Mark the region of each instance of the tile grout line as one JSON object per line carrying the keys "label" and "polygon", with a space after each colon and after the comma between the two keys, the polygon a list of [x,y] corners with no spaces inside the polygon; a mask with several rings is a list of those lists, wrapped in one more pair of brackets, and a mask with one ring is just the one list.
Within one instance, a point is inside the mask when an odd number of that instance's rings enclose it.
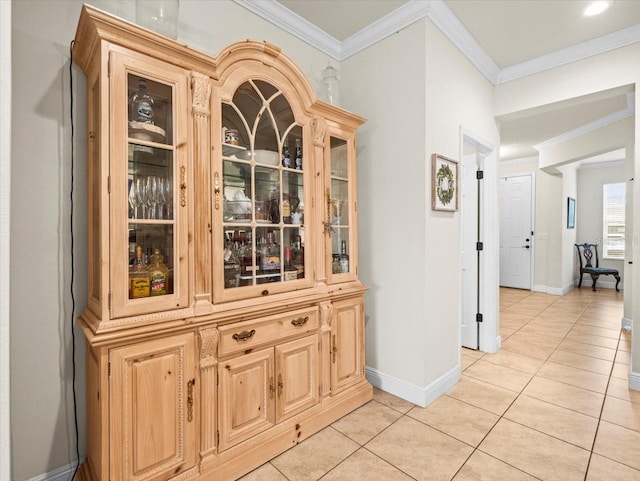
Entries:
{"label": "tile grout line", "polygon": [[[572,325],[570,330],[562,337],[562,339],[553,350],[545,359],[544,362],[536,371],[510,404],[499,417],[497,421],[493,425],[474,449],[473,451],[467,460],[477,451],[490,455],[479,449],[481,444],[483,443],[496,426],[503,418],[532,430],[561,441],[570,444],[586,451],[588,451],[581,447],[567,441],[548,434],[520,423],[515,422],[510,419],[505,417],[505,415],[513,405],[520,397],[536,375],[553,354],[557,350],[559,345],[561,344],[578,322],[579,317],[580,318],[593,302],[593,299],[581,312],[580,316],[578,316]],[[554,301],[532,317],[532,318],[515,331],[514,334],[516,333],[525,327],[541,314],[559,301],[561,297]],[[537,476],[522,470],[518,468],[515,468],[537,479]],[[604,404],[606,396],[606,388],[605,390],[605,394],[603,398],[603,403],[601,409],[601,412],[604,407]],[[588,472],[589,463],[588,461],[585,472],[585,477],[587,476]],[[466,461],[459,469],[454,476],[454,478],[466,463]],[[591,458],[592,451],[589,451],[590,455],[589,454],[589,462]],[[594,435],[594,444],[595,442],[595,436],[598,434],[596,429],[596,435]],[[505,462],[505,461],[500,459],[500,461]],[[530,296],[528,296],[523,299],[525,299]],[[485,356],[482,356],[480,359]],[[474,362],[472,365],[476,363]],[[613,363],[612,368],[613,370]]]}

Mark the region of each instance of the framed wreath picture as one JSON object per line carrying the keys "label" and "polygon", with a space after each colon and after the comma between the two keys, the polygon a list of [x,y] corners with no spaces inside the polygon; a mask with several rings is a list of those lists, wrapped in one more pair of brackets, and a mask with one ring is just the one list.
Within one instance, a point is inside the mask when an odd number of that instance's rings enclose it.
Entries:
{"label": "framed wreath picture", "polygon": [[458,162],[454,160],[438,154],[432,154],[432,210],[449,211],[454,212],[458,210]]}

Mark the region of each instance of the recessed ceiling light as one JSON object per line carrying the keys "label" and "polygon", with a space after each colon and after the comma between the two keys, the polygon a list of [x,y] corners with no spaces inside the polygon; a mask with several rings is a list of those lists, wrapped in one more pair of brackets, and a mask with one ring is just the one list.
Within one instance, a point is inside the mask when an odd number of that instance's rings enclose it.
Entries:
{"label": "recessed ceiling light", "polygon": [[583,15],[589,17],[598,15],[605,11],[610,5],[610,1],[602,0],[598,0],[590,3],[583,11]]}

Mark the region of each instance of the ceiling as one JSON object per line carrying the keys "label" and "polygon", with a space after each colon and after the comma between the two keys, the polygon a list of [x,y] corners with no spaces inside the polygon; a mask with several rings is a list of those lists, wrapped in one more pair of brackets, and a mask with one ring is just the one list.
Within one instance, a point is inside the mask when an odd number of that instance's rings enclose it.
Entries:
{"label": "ceiling", "polygon": [[[340,60],[426,16],[432,20],[491,82],[496,84],[594,55],[608,50],[640,41],[640,0],[614,0],[608,10],[596,17],[586,17],[581,14],[589,0],[297,0],[281,0],[277,2],[260,2],[252,0],[235,1],[282,27],[299,25],[298,36]],[[499,119],[501,132],[501,159],[506,160],[535,156],[538,152],[534,147],[590,125],[598,126],[600,121],[625,112],[629,115],[629,89],[622,89],[505,118]],[[274,8],[266,14],[262,8],[268,3]]]}

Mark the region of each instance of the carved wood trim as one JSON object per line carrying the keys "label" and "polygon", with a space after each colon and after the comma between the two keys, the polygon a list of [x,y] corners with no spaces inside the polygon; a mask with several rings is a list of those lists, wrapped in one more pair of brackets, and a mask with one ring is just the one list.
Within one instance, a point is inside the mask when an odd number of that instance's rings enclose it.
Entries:
{"label": "carved wood trim", "polygon": [[210,77],[195,71],[191,71],[192,104],[192,114],[201,116],[208,117],[210,116],[210,100],[212,87]]}
{"label": "carved wood trim", "polygon": [[214,327],[213,328],[199,329],[198,333],[200,341],[200,352],[201,366],[205,362],[210,361],[217,362],[216,354],[217,356],[218,329]]}
{"label": "carved wood trim", "polygon": [[333,312],[333,304],[330,302],[324,302],[319,305],[320,313],[321,325],[323,330],[331,327],[331,319]]}
{"label": "carved wood trim", "polygon": [[318,117],[314,117],[311,124],[314,146],[324,148],[324,141],[326,126],[326,122]]}

